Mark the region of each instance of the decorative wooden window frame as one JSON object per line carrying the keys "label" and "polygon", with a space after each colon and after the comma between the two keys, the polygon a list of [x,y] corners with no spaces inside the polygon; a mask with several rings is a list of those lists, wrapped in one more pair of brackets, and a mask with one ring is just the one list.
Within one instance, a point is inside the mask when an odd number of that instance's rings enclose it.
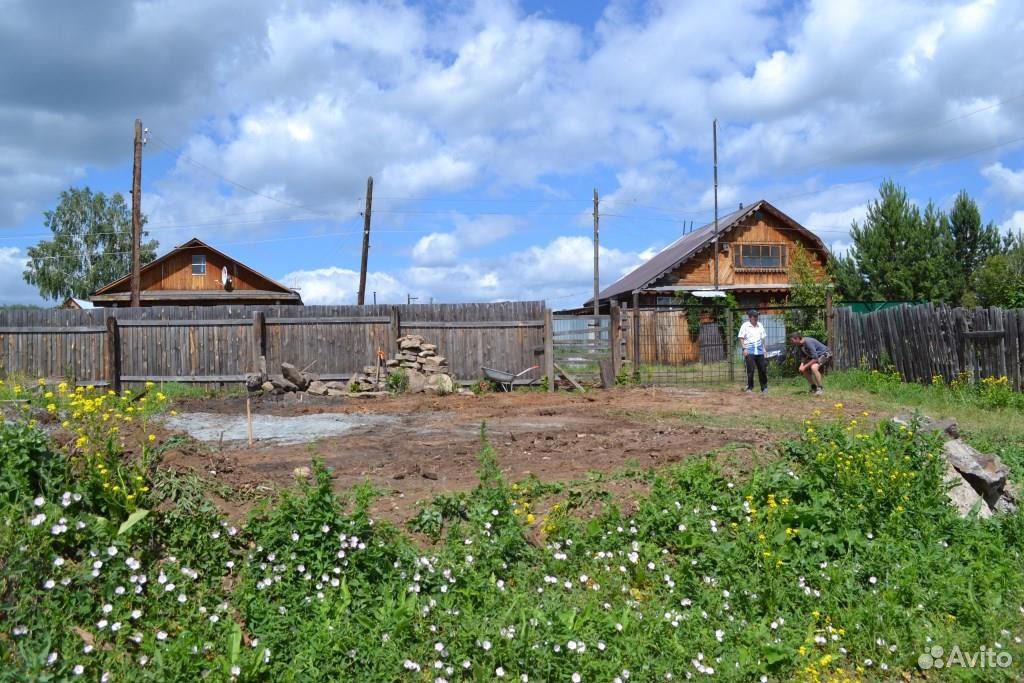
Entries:
{"label": "decorative wooden window frame", "polygon": [[202,276],[206,274],[206,254],[193,254],[191,260],[191,271],[193,276]]}
{"label": "decorative wooden window frame", "polygon": [[[788,249],[786,243],[734,243],[732,247],[733,253],[733,267],[736,272],[784,272],[788,265]],[[778,258],[778,265],[743,265],[746,259],[756,259],[760,260]],[[751,253],[756,247],[757,255]],[[773,250],[778,250],[777,254],[773,254]]]}

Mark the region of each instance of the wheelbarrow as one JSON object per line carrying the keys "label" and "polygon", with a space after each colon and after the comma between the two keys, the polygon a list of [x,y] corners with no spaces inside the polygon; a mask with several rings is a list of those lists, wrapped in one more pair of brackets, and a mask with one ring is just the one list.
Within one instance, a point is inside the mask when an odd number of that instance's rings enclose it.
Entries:
{"label": "wheelbarrow", "polygon": [[[524,375],[534,370],[539,369],[540,365],[534,365],[518,373],[507,372],[486,367],[481,368],[486,379],[490,380],[498,384],[504,392],[511,392],[515,382]],[[533,385],[537,380],[535,379],[527,383]]]}

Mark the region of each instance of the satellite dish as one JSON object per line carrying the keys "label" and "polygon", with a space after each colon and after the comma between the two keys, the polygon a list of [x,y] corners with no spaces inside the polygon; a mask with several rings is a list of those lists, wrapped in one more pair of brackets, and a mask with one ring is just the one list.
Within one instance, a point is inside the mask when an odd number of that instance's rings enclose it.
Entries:
{"label": "satellite dish", "polygon": [[224,288],[227,289],[230,287],[231,282],[231,278],[229,274],[226,266],[223,266],[221,273],[221,281]]}

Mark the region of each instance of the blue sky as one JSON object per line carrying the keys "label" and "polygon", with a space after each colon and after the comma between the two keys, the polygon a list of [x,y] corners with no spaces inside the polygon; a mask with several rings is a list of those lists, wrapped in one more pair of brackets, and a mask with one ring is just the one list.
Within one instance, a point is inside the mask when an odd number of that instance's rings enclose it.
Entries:
{"label": "blue sky", "polygon": [[695,225],[711,220],[711,120],[718,117],[721,212],[765,197],[841,251],[883,177],[906,185],[914,200],[948,206],[961,188],[979,200],[984,216],[1007,230],[1024,228],[1024,9],[1019,0],[812,2],[733,1],[568,3],[497,0],[417,3],[292,0],[225,0],[217,3],[114,0],[96,7],[68,1],[60,12],[29,0],[11,0],[0,33],[0,270],[0,303],[40,302],[21,278],[25,248],[44,238],[42,214],[69,185],[127,193],[134,118],[150,129],[143,172],[143,209],[162,252],[194,235],[299,290],[307,303],[354,303],[366,176],[375,176],[369,287],[381,301],[478,301],[543,298],[566,308],[587,299],[591,285],[591,193],[601,192],[602,284],[608,284]]}

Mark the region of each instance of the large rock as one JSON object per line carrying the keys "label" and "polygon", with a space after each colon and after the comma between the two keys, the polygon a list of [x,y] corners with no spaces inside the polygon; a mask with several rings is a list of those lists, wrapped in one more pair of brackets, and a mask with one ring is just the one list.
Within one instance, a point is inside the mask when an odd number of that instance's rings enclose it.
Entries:
{"label": "large rock", "polygon": [[276,377],[272,377],[270,380],[276,390],[281,390],[285,392],[295,392],[299,390],[297,386],[294,383],[283,377],[278,376]]}
{"label": "large rock", "polygon": [[299,391],[304,391],[307,387],[309,383],[308,378],[291,363],[282,363],[281,368],[282,374],[286,380],[296,387]]}
{"label": "large rock", "polygon": [[428,389],[442,395],[452,394],[455,389],[455,383],[451,376],[444,374],[436,374],[431,376],[427,379],[426,384]]}
{"label": "large rock", "polygon": [[347,383],[340,381],[330,381],[325,383],[326,388],[329,390],[334,390],[343,391],[347,390]]}
{"label": "large rock", "polygon": [[916,423],[918,426],[918,431],[923,433],[932,432],[941,432],[946,438],[955,439],[960,438],[960,433],[958,423],[954,418],[934,419],[924,416],[916,415],[911,412],[905,412],[897,415],[892,418],[892,422],[898,425],[909,427]]}
{"label": "large rock", "polygon": [[413,352],[414,349],[417,354],[421,349],[424,342],[423,337],[413,336],[407,336],[409,337],[404,337],[398,340],[399,348],[403,351]]}
{"label": "large rock", "polygon": [[427,377],[422,373],[414,371],[407,371],[406,374],[408,378],[408,393],[421,393],[427,390]]}
{"label": "large rock", "polygon": [[989,505],[994,506],[1003,493],[1010,469],[994,455],[981,453],[959,439],[955,439],[945,443],[944,450],[947,460]]}
{"label": "large rock", "polygon": [[988,504],[960,474],[952,465],[947,464],[947,468],[943,481],[952,486],[947,493],[952,505],[956,508],[961,517],[969,517],[975,510],[979,518],[988,518],[992,516],[992,512]]}
{"label": "large rock", "polygon": [[275,386],[272,382],[268,380],[261,385],[261,388],[264,392],[269,393],[273,392],[275,390]]}
{"label": "large rock", "polygon": [[306,390],[309,394],[321,396],[327,395],[328,389],[327,385],[319,380],[315,380],[310,383]]}
{"label": "large rock", "polygon": [[1020,500],[1020,495],[1017,489],[1012,482],[1007,481],[1001,496],[993,507],[996,512],[1011,514],[1017,511]]}

